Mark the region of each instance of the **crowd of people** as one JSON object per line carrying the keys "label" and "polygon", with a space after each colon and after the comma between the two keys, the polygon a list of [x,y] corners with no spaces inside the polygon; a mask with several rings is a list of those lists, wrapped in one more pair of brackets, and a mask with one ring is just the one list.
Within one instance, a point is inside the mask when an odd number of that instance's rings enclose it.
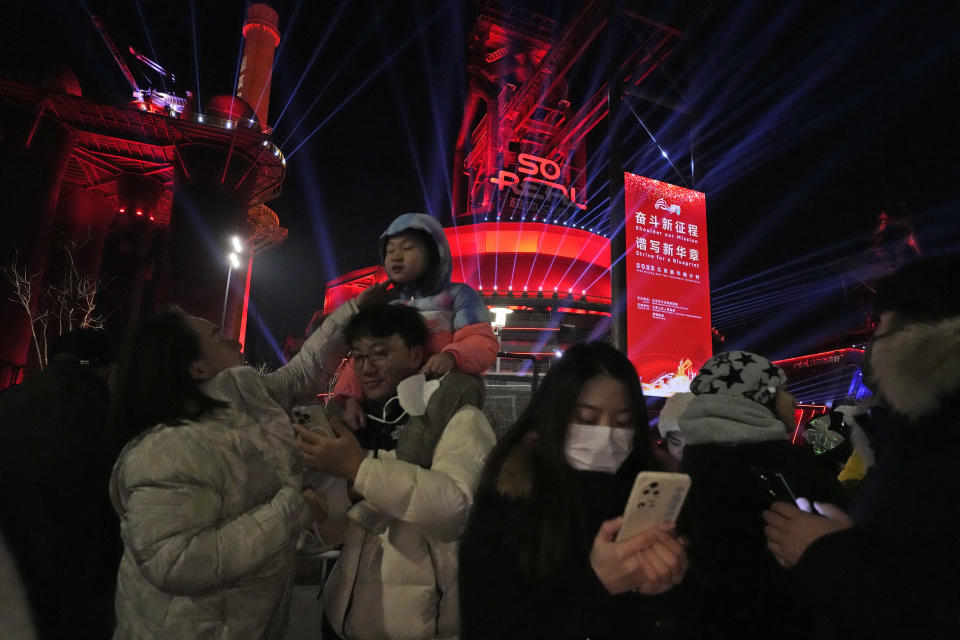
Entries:
{"label": "crowd of people", "polygon": [[[620,351],[600,341],[573,346],[552,366],[517,421],[498,441],[483,412],[483,373],[496,359],[497,343],[480,295],[464,283],[451,283],[450,252],[438,223],[424,214],[405,214],[388,227],[378,244],[389,280],[332,311],[290,362],[267,376],[244,364],[239,344],[209,322],[176,308],[140,320],[116,358],[102,336],[80,331],[53,349],[51,366],[0,396],[0,597],[0,636],[15,638],[284,638],[297,566],[308,540],[312,551],[340,551],[322,590],[322,637],[343,640],[466,638],[808,638],[957,637],[960,626],[952,606],[960,601],[960,544],[950,525],[959,520],[952,463],[960,453],[960,428],[954,410],[960,391],[960,304],[947,285],[960,266],[956,256],[914,262],[880,283],[876,296],[877,330],[863,365],[873,398],[849,414],[862,481],[840,484],[839,466],[790,441],[794,404],[784,372],[758,353],[722,352],[705,362],[686,393],[670,399],[658,422],[666,455],[654,445],[643,390],[635,368]],[[692,484],[680,517],[623,539],[617,536],[637,473],[667,470],[688,474]],[[314,420],[293,419],[293,408],[329,389],[344,358],[348,364]]]}

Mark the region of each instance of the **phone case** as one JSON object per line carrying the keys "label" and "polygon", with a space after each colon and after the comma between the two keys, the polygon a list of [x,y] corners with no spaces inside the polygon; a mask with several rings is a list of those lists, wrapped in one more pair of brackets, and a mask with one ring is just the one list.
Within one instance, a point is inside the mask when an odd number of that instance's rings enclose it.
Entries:
{"label": "phone case", "polygon": [[624,540],[661,523],[675,522],[680,512],[691,483],[690,475],[680,473],[652,472],[640,472],[636,479],[625,509],[623,523],[617,535],[617,541]]}
{"label": "phone case", "polygon": [[292,407],[293,420],[295,423],[317,433],[330,437],[337,437],[330,424],[325,409],[322,405],[315,404],[316,405],[300,405]]}

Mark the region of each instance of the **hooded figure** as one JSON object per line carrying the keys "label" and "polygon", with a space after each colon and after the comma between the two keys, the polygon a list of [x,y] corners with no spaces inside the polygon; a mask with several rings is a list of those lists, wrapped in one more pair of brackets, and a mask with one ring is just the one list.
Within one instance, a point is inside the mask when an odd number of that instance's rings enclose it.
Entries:
{"label": "hooded figure", "polygon": [[794,492],[824,500],[841,500],[842,490],[832,471],[819,465],[810,449],[791,444],[788,433],[792,425],[793,397],[786,390],[786,374],[766,358],[743,350],[718,354],[708,360],[691,383],[693,397],[677,422],[686,442],[679,470],[690,475],[693,483],[677,528],[689,537],[693,572],[698,577],[696,611],[690,618],[703,627],[699,630],[711,638],[760,637],[805,638],[805,620],[787,586],[788,574],[765,548],[762,514],[772,498],[755,477],[754,468],[782,474]]}
{"label": "hooded figure", "polygon": [[[380,255],[389,279],[394,283],[397,298],[391,303],[410,306],[418,310],[425,321],[429,333],[426,348],[428,358],[443,353],[453,359],[446,370],[432,369],[431,358],[423,370],[427,373],[443,374],[453,368],[468,374],[481,374],[495,362],[499,344],[492,330],[489,311],[476,290],[465,283],[451,283],[452,263],[450,248],[442,226],[431,215],[407,212],[393,221],[379,238]],[[353,370],[346,368],[338,380],[332,397],[342,399],[346,397],[360,398],[362,393]]]}
{"label": "hooded figure", "polygon": [[826,505],[815,505],[818,515],[783,507],[766,512],[768,545],[786,566],[794,566],[798,593],[815,593],[827,605],[813,608],[818,624],[816,638],[876,637],[959,637],[960,625],[955,606],[960,600],[960,543],[955,524],[960,518],[960,479],[955,468],[960,455],[960,420],[957,408],[960,401],[960,305],[955,283],[960,267],[960,256],[951,255],[914,262],[879,283],[874,306],[879,321],[865,359],[864,376],[875,396],[869,412],[858,416],[876,459],[856,492],[847,517]]}

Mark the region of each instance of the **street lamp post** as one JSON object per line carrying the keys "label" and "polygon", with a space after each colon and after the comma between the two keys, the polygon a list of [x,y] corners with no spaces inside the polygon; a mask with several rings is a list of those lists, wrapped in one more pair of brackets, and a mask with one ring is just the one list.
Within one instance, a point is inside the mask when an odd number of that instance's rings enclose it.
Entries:
{"label": "street lamp post", "polygon": [[502,338],[501,331],[506,324],[506,316],[512,312],[510,308],[495,307],[489,310],[494,314],[494,318],[491,322],[492,327],[497,338],[498,344],[498,355],[497,355],[495,372],[500,373],[501,366],[500,351],[502,351]]}
{"label": "street lamp post", "polygon": [[222,306],[220,327],[222,332],[225,331],[225,326],[227,306],[229,297],[231,277],[233,269],[239,269],[240,265],[240,261],[239,254],[243,252],[243,245],[238,236],[234,236],[230,239],[233,250],[228,256],[228,269],[226,281],[224,297]]}

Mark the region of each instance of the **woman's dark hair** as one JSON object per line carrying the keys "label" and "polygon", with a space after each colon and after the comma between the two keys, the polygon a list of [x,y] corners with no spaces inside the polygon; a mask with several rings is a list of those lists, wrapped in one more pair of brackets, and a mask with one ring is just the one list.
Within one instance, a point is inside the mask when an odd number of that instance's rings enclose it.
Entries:
{"label": "woman's dark hair", "polygon": [[198,335],[187,325],[185,313],[178,309],[172,309],[142,319],[133,329],[124,342],[117,369],[111,411],[111,430],[115,446],[119,447],[144,431],[158,424],[178,425],[187,420],[197,418],[214,409],[229,405],[209,397],[200,390],[198,381],[189,376],[189,364],[201,356]]}
{"label": "woman's dark hair", "polygon": [[622,382],[627,387],[636,427],[633,451],[618,473],[635,474],[640,470],[658,468],[649,444],[649,429],[645,402],[639,378],[633,365],[620,351],[602,342],[592,342],[573,346],[553,365],[517,422],[503,437],[491,453],[481,477],[479,493],[497,492],[497,481],[507,459],[520,446],[532,466],[532,491],[517,534],[521,550],[520,556],[523,573],[531,580],[543,577],[563,562],[569,550],[580,510],[578,485],[575,474],[567,462],[564,453],[568,427],[573,419],[578,398],[586,383],[596,376],[604,374]]}
{"label": "woman's dark hair", "polygon": [[421,315],[415,308],[404,305],[376,304],[362,309],[350,319],[344,328],[344,337],[347,345],[352,346],[357,339],[365,337],[383,338],[398,334],[404,341],[406,347],[426,346],[428,334],[427,328]]}

